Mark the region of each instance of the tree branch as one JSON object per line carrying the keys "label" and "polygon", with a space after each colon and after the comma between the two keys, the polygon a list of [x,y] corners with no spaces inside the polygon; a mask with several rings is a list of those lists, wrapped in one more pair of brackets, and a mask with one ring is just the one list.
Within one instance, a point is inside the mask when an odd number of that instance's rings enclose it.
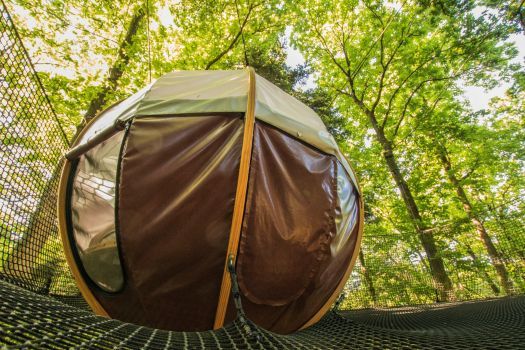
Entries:
{"label": "tree branch", "polygon": [[370,77],[368,77],[364,84],[364,88],[362,90],[360,98],[362,100],[364,100],[365,95],[367,90],[368,90]]}
{"label": "tree branch", "polygon": [[474,164],[469,170],[467,173],[462,176],[459,180],[459,182],[463,182],[465,180],[473,174],[475,170],[477,170],[478,167],[480,163],[480,158],[478,157],[476,157]]}
{"label": "tree branch", "polygon": [[[379,36],[372,44],[366,53],[356,67],[356,68],[353,74],[352,79],[354,79],[357,75],[363,66],[365,61],[377,42],[380,38]],[[382,36],[393,21],[394,19],[400,12],[404,6],[407,0],[405,0],[397,11],[391,14],[386,25],[381,28],[383,28],[380,34],[380,36]]]}
{"label": "tree branch", "polygon": [[392,109],[392,104],[395,97],[402,88],[410,79],[414,74],[435,58],[434,54],[426,60],[421,63],[405,77],[402,81],[394,91],[390,97],[387,110],[385,114],[385,116],[383,120],[382,125],[383,129],[385,127],[391,111]]}
{"label": "tree branch", "polygon": [[314,23],[313,28],[316,33],[317,37],[319,38],[321,42],[323,47],[322,48],[329,56],[332,61],[341,71],[345,76],[349,76],[350,74],[349,70],[345,69],[337,60],[332,52],[329,48],[324,37],[319,30],[317,26]]}
{"label": "tree branch", "polygon": [[[392,53],[386,63],[384,63],[385,50],[384,47],[384,31],[381,35],[380,42],[380,62],[382,69],[382,71],[379,83],[378,93],[376,99],[371,107],[371,111],[374,112],[381,99],[384,86],[384,82],[387,71],[397,52],[404,42],[404,28],[401,33],[401,39],[398,44],[394,49]],[[384,122],[380,126],[383,130],[384,126]]]}
{"label": "tree branch", "polygon": [[91,102],[84,116],[83,121],[77,130],[77,135],[82,126],[90,120],[100,111],[107,101],[106,100],[107,95],[118,87],[118,81],[123,74],[124,70],[130,59],[128,48],[133,42],[135,35],[139,29],[140,23],[145,16],[145,12],[143,8],[139,8],[131,20],[125,36],[119,47],[117,58],[114,64],[110,69],[108,78],[103,88]]}
{"label": "tree branch", "polygon": [[411,93],[409,97],[406,101],[403,108],[403,111],[395,127],[394,132],[392,136],[392,141],[396,137],[400,126],[404,119],[406,115],[406,112],[411,101],[413,97],[417,92],[424,84],[428,82],[428,80],[424,80],[416,86],[416,87]]}
{"label": "tree branch", "polygon": [[369,5],[367,1],[364,1],[363,3],[367,9],[371,12],[374,17],[380,22],[382,28],[383,27],[384,29],[384,23],[382,19],[373,8]]}
{"label": "tree branch", "polygon": [[243,33],[243,31],[248,21],[253,9],[259,6],[261,4],[255,4],[251,3],[248,9],[248,11],[238,31],[228,46],[215,57],[206,65],[205,70],[208,70],[223,57],[229,52],[232,50]]}

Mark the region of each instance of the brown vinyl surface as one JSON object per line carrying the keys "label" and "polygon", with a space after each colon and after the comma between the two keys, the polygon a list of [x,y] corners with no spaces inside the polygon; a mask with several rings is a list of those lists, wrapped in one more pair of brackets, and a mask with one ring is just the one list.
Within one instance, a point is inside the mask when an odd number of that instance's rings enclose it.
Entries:
{"label": "brown vinyl surface", "polygon": [[337,241],[337,249],[330,249],[337,234],[336,217],[341,210],[337,194],[337,162],[335,157],[320,152],[268,125],[256,121],[247,202],[237,264],[238,277],[247,316],[262,327],[280,333],[288,333],[301,327],[326,303],[346,271],[356,246],[357,230]]}
{"label": "brown vinyl surface", "polygon": [[112,295],[96,292],[97,297],[110,316],[123,320],[163,329],[180,330],[205,330],[212,329],[219,291],[227,245],[237,178],[243,130],[243,122],[239,113],[226,115],[204,116],[148,117],[135,119],[129,132],[121,166],[118,208],[118,236],[126,280],[123,292]]}
{"label": "brown vinyl surface", "polygon": [[[127,135],[121,162],[117,209],[117,236],[125,280],[124,288],[117,293],[106,293],[94,286],[90,289],[110,317],[162,329],[194,331],[207,330],[213,328],[230,231],[243,137],[243,114],[220,114],[212,116],[143,117],[135,119]],[[341,281],[355,251],[357,239],[357,192],[351,181],[334,156],[325,154],[264,123],[256,122],[255,127],[246,203],[237,260],[238,278],[244,307],[249,318],[264,328],[280,333],[288,333],[299,329],[325,307]],[[231,321],[235,314],[230,296],[226,320]]]}

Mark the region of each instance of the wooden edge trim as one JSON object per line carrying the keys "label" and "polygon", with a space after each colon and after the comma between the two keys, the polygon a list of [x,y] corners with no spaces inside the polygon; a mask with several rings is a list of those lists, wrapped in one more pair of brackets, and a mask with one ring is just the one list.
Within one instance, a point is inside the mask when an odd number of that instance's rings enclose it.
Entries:
{"label": "wooden edge trim", "polygon": [[[71,163],[66,157],[63,165],[58,188],[57,209],[57,213],[59,233],[67,262],[70,268],[76,283],[82,295],[95,314],[106,317],[110,317],[106,311],[98,301],[89,288],[77,265],[76,259],[74,258],[70,241],[67,229],[66,206],[67,197],[67,190],[71,168]],[[99,118],[106,109],[105,109],[84,126],[82,130],[77,136],[75,140],[72,140],[71,148],[75,147],[79,141],[92,124]],[[114,105],[107,108],[113,107]]]}
{"label": "wooden edge trim", "polygon": [[253,140],[254,127],[255,121],[255,72],[252,67],[248,67],[249,81],[249,86],[247,100],[247,106],[245,116],[244,130],[238,179],[237,184],[234,207],[227,251],[225,261],[219,297],[213,329],[221,328],[224,324],[230,294],[231,282],[227,266],[229,256],[232,255],[235,263],[239,243],[246,199]]}
{"label": "wooden edge trim", "polygon": [[[346,271],[343,277],[340,281],[333,293],[327,301],[315,315],[308,321],[304,325],[300,327],[300,330],[304,329],[314,324],[320,320],[326,313],[337,299],[344,287],[352,271],[359,253],[364,230],[364,203],[361,186],[360,186],[358,181],[357,183],[359,198],[359,210],[360,212],[359,217],[357,237],[356,244],[356,248]],[[349,161],[348,163],[353,172],[353,169]]]}

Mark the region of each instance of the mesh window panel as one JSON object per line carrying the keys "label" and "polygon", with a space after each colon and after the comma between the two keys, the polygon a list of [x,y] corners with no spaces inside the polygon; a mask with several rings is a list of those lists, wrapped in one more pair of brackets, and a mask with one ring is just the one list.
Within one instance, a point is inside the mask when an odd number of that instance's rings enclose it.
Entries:
{"label": "mesh window panel", "polygon": [[123,274],[117,244],[115,225],[115,199],[117,168],[119,164],[119,155],[124,133],[120,132],[90,150],[80,158],[74,179],[71,197],[71,207],[73,234],[77,250],[84,269],[91,280],[104,290],[110,292],[115,292],[121,289],[124,283]]}
{"label": "mesh window panel", "polygon": [[338,205],[336,209],[336,216],[335,220],[337,233],[332,243],[331,244],[332,254],[335,254],[348,239],[348,236],[353,233],[359,217],[359,208],[357,191],[354,186],[350,178],[341,164],[337,161],[337,195]]}

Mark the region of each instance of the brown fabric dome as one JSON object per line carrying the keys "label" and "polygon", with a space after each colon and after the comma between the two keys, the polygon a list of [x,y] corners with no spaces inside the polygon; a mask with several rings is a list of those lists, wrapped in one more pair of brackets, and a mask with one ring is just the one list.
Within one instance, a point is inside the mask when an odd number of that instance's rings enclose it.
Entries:
{"label": "brown fabric dome", "polygon": [[[228,72],[173,72],[151,86],[99,115],[85,130],[70,153],[63,172],[59,203],[62,236],[68,259],[83,295],[96,312],[125,321],[157,328],[190,331],[217,328],[236,317],[225,262],[230,254],[235,258],[241,297],[247,316],[260,326],[279,333],[289,333],[317,321],[328,309],[342,289],[357,255],[363,224],[362,201],[353,172],[338,150],[325,135],[326,129],[312,110],[277,88],[248,70]],[[298,125],[296,133],[289,128]]]}

